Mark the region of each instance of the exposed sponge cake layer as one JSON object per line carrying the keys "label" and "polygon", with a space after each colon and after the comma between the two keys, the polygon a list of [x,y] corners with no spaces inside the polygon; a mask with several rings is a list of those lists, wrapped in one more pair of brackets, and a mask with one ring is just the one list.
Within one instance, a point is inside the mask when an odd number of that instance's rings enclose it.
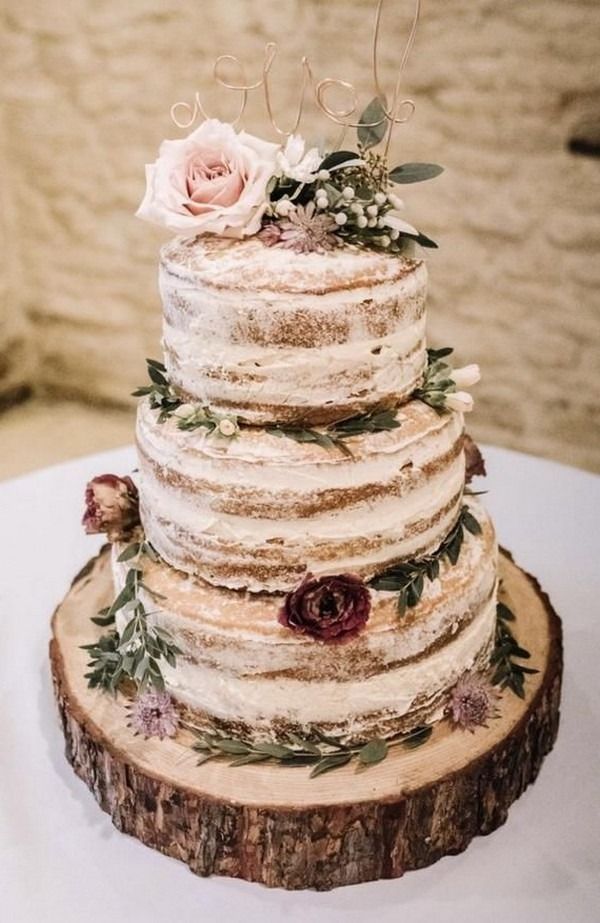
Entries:
{"label": "exposed sponge cake layer", "polygon": [[[168,691],[187,709],[197,724],[251,737],[280,736],[293,731],[305,734],[315,728],[351,739],[398,733],[439,717],[450,689],[465,670],[485,668],[493,640],[495,621],[497,550],[493,527],[481,505],[469,502],[482,527],[481,535],[466,535],[457,564],[442,564],[439,580],[426,584],[420,603],[399,618],[396,593],[373,592],[371,617],[362,633],[343,645],[321,642],[281,626],[277,619],[283,596],[225,591],[159,563],[144,562],[144,582],[164,599],[147,599],[151,620],[170,632],[181,652],[175,669],[163,666]],[[128,565],[116,562],[115,548],[114,567],[117,590],[123,584]]]}
{"label": "exposed sponge cake layer", "polygon": [[348,247],[329,253],[300,254],[279,248],[269,248],[256,239],[240,241],[221,239],[188,240],[177,238],[162,248],[159,279],[164,312],[163,339],[165,361],[171,382],[186,400],[198,401],[218,411],[234,413],[247,422],[260,425],[271,422],[325,423],[378,407],[394,406],[409,398],[421,380],[426,362],[425,315],[427,276],[425,263]]}
{"label": "exposed sponge cake layer", "polygon": [[292,589],[308,571],[315,574],[353,572],[367,578],[394,562],[425,555],[437,547],[455,521],[462,501],[465,467],[462,445],[463,420],[461,414],[439,414],[422,402],[412,400],[397,410],[398,429],[354,437],[345,443],[353,455],[276,436],[258,429],[245,429],[230,441],[204,430],[180,431],[174,419],[161,423],[147,401],[139,403],[137,437],[139,454],[141,515],[146,534],[163,559],[180,570],[197,575],[217,586],[274,592]]}

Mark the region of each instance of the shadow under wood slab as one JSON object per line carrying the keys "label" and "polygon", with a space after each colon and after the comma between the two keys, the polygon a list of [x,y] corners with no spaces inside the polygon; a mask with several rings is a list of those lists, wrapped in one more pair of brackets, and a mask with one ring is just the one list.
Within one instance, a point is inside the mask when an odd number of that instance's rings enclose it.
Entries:
{"label": "shadow under wood slab", "polygon": [[184,861],[197,875],[225,875],[289,889],[313,888],[321,890],[381,878],[393,878],[464,850],[475,835],[489,833],[505,822],[509,807],[536,777],[545,755],[552,748],[558,729],[562,663],[561,622],[535,580],[515,565],[505,552],[501,557],[502,591],[515,615],[518,641],[531,652],[530,664],[541,672],[527,677],[524,701],[506,690],[500,701],[500,717],[474,733],[450,730],[446,721],[436,726],[428,742],[417,750],[393,749],[385,761],[358,774],[351,765],[309,780],[309,768],[262,764],[231,768],[219,759],[197,767],[190,732],[180,731],[174,739],[144,739],[127,728],[126,699],[88,689],[84,677],[87,655],[79,646],[95,640],[100,630],[89,620],[112,596],[109,557],[105,550],[80,573],[53,617],[52,669],[68,759],[117,828],[161,852]]}

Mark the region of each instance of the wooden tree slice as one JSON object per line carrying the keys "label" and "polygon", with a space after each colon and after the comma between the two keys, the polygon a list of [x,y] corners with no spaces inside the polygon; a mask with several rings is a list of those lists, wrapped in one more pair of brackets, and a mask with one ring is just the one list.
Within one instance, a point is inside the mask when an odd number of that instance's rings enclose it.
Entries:
{"label": "wooden tree slice", "polygon": [[89,618],[110,601],[112,594],[108,555],[103,552],[80,573],[53,618],[53,637],[50,647],[53,676],[68,760],[118,828],[161,852],[184,861],[197,875],[225,875],[290,889],[323,889],[381,878],[393,878],[464,850],[474,836],[489,833],[505,822],[509,807],[536,777],[545,754],[552,748],[558,729],[562,664],[561,623],[535,579],[518,568],[506,552],[501,557],[502,592],[516,615],[516,637],[531,653],[530,664],[541,672],[527,677],[524,701],[505,690],[500,703],[500,717],[474,733],[450,730],[446,721],[439,724],[425,745],[413,751],[395,748],[384,762],[358,773],[351,765],[309,780],[309,768],[262,764],[231,768],[220,759],[198,767],[188,731],[162,741],[135,736],[127,726],[127,699],[88,689],[84,677],[87,655],[79,646],[94,641],[100,631]]}

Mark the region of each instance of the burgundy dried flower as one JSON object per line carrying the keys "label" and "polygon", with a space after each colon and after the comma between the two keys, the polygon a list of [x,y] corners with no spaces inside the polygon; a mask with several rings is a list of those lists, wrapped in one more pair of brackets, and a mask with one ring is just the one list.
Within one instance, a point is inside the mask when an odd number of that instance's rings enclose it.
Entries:
{"label": "burgundy dried flower", "polygon": [[465,434],[463,440],[463,446],[465,454],[466,468],[465,480],[468,485],[475,476],[486,476],[485,461],[477,445],[469,435]]}
{"label": "burgundy dried flower", "polygon": [[467,672],[458,681],[452,691],[446,712],[452,724],[458,727],[474,732],[475,727],[486,726],[487,720],[497,716],[496,704],[498,699],[498,694],[494,688],[484,676]]}
{"label": "burgundy dried flower", "polygon": [[277,245],[281,239],[281,230],[280,225],[274,222],[269,223],[264,225],[257,235],[258,238],[267,246],[271,247]]}
{"label": "burgundy dried flower", "polygon": [[127,476],[122,478],[112,474],[105,474],[96,477],[87,484],[85,495],[85,510],[82,522],[87,534],[105,533],[111,542],[127,539],[139,523],[138,492],[133,480]]}
{"label": "burgundy dried flower", "polygon": [[166,737],[173,737],[176,733],[179,721],[176,709],[171,698],[167,693],[150,690],[138,695],[130,708],[130,717],[129,726],[137,733],[141,734],[145,737],[158,737],[162,740]]}
{"label": "burgundy dried flower", "polygon": [[346,642],[359,633],[368,620],[371,607],[371,598],[368,590],[359,576],[348,574],[315,578],[312,574],[308,574],[299,586],[287,595],[279,617],[279,622],[286,627],[305,633],[325,641]]}

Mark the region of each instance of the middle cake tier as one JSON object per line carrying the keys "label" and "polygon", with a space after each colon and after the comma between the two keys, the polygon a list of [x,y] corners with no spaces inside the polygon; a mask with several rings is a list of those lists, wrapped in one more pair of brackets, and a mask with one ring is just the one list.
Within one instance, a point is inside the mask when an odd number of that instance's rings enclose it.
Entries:
{"label": "middle cake tier", "polygon": [[146,536],[167,563],[214,585],[257,592],[289,591],[309,572],[315,574],[352,572],[367,579],[394,562],[425,556],[437,547],[457,518],[464,490],[463,416],[458,413],[439,413],[416,399],[397,409],[397,429],[357,436],[345,442],[352,455],[253,428],[242,429],[238,436],[229,440],[202,430],[181,431],[174,417],[159,424],[157,412],[144,400],[138,410],[137,437],[140,474],[140,512]]}

